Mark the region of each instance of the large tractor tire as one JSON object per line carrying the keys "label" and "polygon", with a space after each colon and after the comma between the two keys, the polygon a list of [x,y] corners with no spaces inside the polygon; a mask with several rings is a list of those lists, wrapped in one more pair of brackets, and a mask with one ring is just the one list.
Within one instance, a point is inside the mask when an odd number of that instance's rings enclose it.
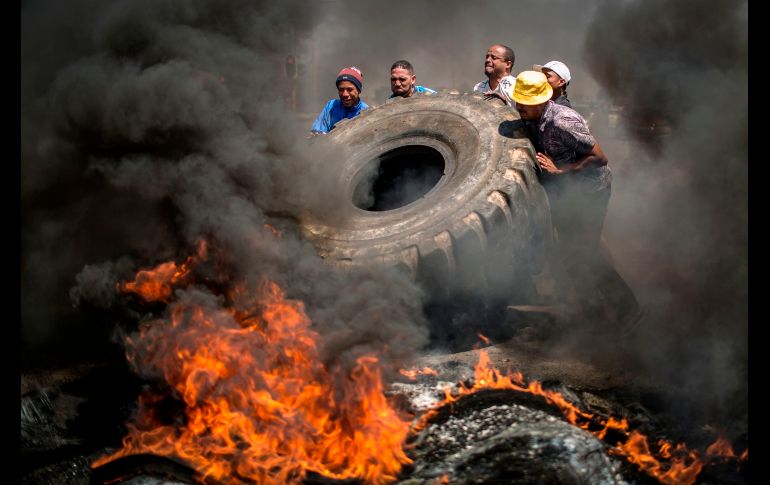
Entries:
{"label": "large tractor tire", "polygon": [[426,289],[433,303],[481,298],[486,301],[518,303],[530,296],[531,277],[543,264],[545,246],[550,237],[550,216],[546,195],[538,180],[535,154],[514,108],[483,99],[479,94],[443,94],[394,99],[381,106],[366,110],[356,118],[340,122],[320,143],[345,148],[345,155],[325,162],[325,169],[336,175],[333,197],[339,197],[338,210],[331,216],[311,215],[302,222],[306,236],[313,240],[319,253],[331,264],[344,268],[372,264],[400,266],[407,269]]}

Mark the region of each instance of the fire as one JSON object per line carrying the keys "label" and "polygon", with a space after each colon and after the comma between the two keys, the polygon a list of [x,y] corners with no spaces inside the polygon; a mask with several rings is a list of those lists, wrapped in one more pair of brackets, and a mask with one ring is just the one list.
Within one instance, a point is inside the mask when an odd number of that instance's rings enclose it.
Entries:
{"label": "fire", "polygon": [[718,437],[706,450],[706,454],[714,459],[729,460],[735,460],[744,461],[748,460],[748,446],[738,456],[732,446],[732,445],[725,437],[723,432],[720,432]]}
{"label": "fire", "polygon": [[189,271],[183,264],[178,268],[174,262],[170,261],[159,265],[151,270],[143,270],[138,272],[133,281],[119,284],[118,287],[119,291],[127,293],[130,292],[138,294],[147,301],[168,301],[172,293],[172,285],[176,283],[187,275]]}
{"label": "fire", "polygon": [[[403,464],[411,462],[401,447],[409,431],[409,423],[394,410],[384,396],[377,357],[361,356],[350,371],[323,366],[317,348],[318,335],[312,330],[302,302],[287,299],[278,284],[268,281],[250,290],[243,285],[227,293],[225,307],[193,290],[178,292],[168,308],[169,318],[144,325],[137,336],[127,340],[127,357],[135,368],[162,376],[176,398],[184,404],[184,416],[172,423],[160,421],[151,410],[156,396],[143,396],[138,414],[118,452],[98,459],[93,465],[98,466],[125,455],[146,453],[179,458],[204,476],[225,482],[252,481],[263,484],[300,483],[309,471],[335,479],[359,479],[372,484],[392,482]],[[170,285],[188,278],[193,259],[178,267],[166,263],[121,287],[152,300],[161,295],[171,299]]]}
{"label": "fire", "polygon": [[624,456],[628,461],[635,464],[641,469],[665,484],[693,484],[704,465],[696,451],[687,451],[683,445],[678,445],[674,450],[680,453],[670,454],[671,444],[664,441],[661,447],[664,451],[662,457],[670,460],[670,464],[666,465],[653,455],[649,448],[646,436],[636,431],[631,431],[626,437],[626,441],[618,443],[616,448],[610,452]]}
{"label": "fire", "polygon": [[710,455],[724,457],[735,458],[736,456],[733,450],[730,442],[724,438],[721,434],[714,443],[713,443],[707,448],[706,453]]}
{"label": "fire", "polygon": [[[164,397],[156,393],[141,395],[138,412],[120,451],[93,462],[95,467],[129,454],[148,453],[181,459],[206,478],[235,483],[250,481],[266,484],[301,483],[310,471],[334,479],[356,479],[375,484],[392,482],[403,465],[411,462],[402,449],[410,429],[408,420],[393,409],[385,397],[376,356],[361,356],[351,370],[323,366],[317,349],[318,335],[313,331],[302,302],[287,299],[281,287],[268,280],[257,286],[233,285],[217,297],[196,289],[172,290],[192,284],[194,267],[209,256],[204,242],[196,254],[178,266],[173,262],[162,263],[153,269],[139,271],[133,281],[118,284],[119,291],[136,293],[147,301],[166,301],[168,318],[143,324],[138,334],[127,339],[127,358],[138,371],[163,378],[174,398],[184,405],[183,415],[171,422],[161,420],[153,410]],[[445,400],[419,418],[412,431],[420,431],[443,405],[483,389],[508,389],[540,396],[560,410],[569,422],[596,435],[600,440],[614,440],[610,452],[623,457],[663,483],[692,484],[705,464],[699,453],[661,439],[654,453],[645,436],[631,429],[626,419],[604,418],[579,409],[558,392],[547,390],[537,381],[526,382],[520,372],[504,375],[492,366],[487,352],[480,350],[472,386],[461,383],[456,392],[445,388]],[[735,459],[733,448],[722,436],[706,450],[706,455]],[[427,367],[400,371],[405,376],[437,375],[436,370]],[[281,236],[271,227],[264,228],[276,238]],[[444,474],[437,483],[447,483],[450,477]],[[739,459],[749,458],[745,448]]]}
{"label": "fire", "polygon": [[141,270],[137,272],[133,281],[118,283],[117,290],[123,293],[135,293],[147,301],[157,301],[168,302],[172,294],[173,286],[185,280],[189,275],[192,267],[198,260],[207,258],[207,244],[202,240],[198,246],[197,255],[188,257],[179,267],[172,261],[163,263],[150,270]]}
{"label": "fire", "polygon": [[[456,401],[462,396],[484,389],[509,389],[543,397],[548,403],[557,407],[569,422],[596,435],[599,439],[606,440],[609,431],[613,431],[613,439],[619,438],[610,453],[622,456],[648,474],[665,484],[693,484],[704,466],[704,461],[697,451],[691,451],[683,444],[673,445],[665,440],[658,440],[658,453],[651,452],[646,436],[629,428],[628,420],[611,417],[607,419],[583,411],[565,399],[561,393],[544,389],[539,381],[525,382],[522,374],[518,372],[506,376],[492,366],[488,354],[483,350],[479,350],[479,360],[474,370],[474,379],[472,387],[461,382],[454,395],[451,388],[444,389],[445,398],[430,411],[421,416],[414,428],[415,432],[423,429],[442,406]],[[706,453],[712,455],[717,454],[717,450],[724,450],[726,445],[732,454],[732,449],[727,441],[721,442],[720,438],[708,448]],[[748,449],[741,455],[748,457]]]}
{"label": "fire", "polygon": [[412,380],[416,380],[416,375],[430,375],[437,376],[439,372],[427,366],[422,369],[413,368],[411,369],[400,369],[399,373],[407,377]]}

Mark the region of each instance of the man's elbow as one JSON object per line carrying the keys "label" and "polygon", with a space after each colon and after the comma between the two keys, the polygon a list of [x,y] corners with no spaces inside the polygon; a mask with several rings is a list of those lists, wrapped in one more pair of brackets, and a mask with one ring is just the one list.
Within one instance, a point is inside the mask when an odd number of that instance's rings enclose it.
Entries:
{"label": "man's elbow", "polygon": [[608,159],[606,155],[598,143],[596,143],[591,150],[591,154],[594,158],[592,162],[597,166],[601,167],[608,165]]}

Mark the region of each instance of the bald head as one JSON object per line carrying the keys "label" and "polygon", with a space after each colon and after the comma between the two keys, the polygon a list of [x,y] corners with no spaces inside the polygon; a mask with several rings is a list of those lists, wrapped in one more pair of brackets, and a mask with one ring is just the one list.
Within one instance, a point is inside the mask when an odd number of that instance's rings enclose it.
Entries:
{"label": "bald head", "polygon": [[[511,62],[511,70],[515,61],[515,54],[512,48],[501,44],[497,44],[490,47],[490,48],[497,48],[501,49],[504,54],[504,59]],[[510,73],[510,68],[509,71]]]}
{"label": "bald head", "polygon": [[512,49],[507,46],[499,44],[494,44],[488,49],[485,60],[485,75],[491,79],[500,79],[511,74],[515,59],[515,55]]}

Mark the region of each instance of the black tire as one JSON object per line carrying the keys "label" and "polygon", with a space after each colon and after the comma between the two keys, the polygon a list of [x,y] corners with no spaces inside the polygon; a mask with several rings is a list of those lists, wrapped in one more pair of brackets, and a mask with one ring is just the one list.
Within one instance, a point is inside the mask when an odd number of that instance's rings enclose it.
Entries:
{"label": "black tire", "polygon": [[[402,265],[424,284],[434,298],[481,294],[493,299],[515,300],[518,286],[543,264],[545,243],[550,237],[550,216],[546,195],[538,180],[535,153],[520,123],[518,114],[513,108],[484,100],[481,95],[440,93],[390,101],[384,105],[366,110],[356,118],[340,122],[321,142],[346,147],[346,155],[331,163],[328,170],[338,175],[334,197],[340,197],[339,209],[332,218],[312,215],[302,222],[305,233],[314,242],[319,253],[331,264],[344,268],[366,264]],[[382,211],[362,210],[353,203],[367,176],[379,162],[411,164],[413,159],[431,157],[435,162],[438,153],[445,168],[439,182],[420,198],[402,207]]]}

